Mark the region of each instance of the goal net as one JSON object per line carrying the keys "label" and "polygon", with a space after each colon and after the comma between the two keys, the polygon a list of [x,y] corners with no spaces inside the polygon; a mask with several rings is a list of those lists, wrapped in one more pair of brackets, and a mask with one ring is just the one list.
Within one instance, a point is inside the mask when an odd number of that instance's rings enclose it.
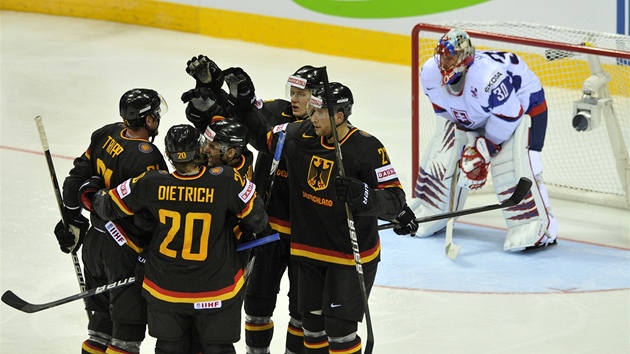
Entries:
{"label": "goal net", "polygon": [[[621,35],[534,24],[515,22],[446,22],[439,25],[417,24],[412,31],[412,162],[413,176],[417,179],[420,159],[427,143],[434,132],[437,120],[432,107],[419,84],[421,65],[434,54],[434,49],[440,37],[453,28],[461,28],[468,32],[475,49],[513,52],[520,56],[538,76],[545,90],[549,116],[545,142],[542,154],[544,170],[542,176],[551,197],[622,208],[630,208],[629,182],[630,178],[630,162],[628,158],[630,147],[630,37]],[[589,96],[585,96],[584,85],[588,81],[596,90]],[[480,192],[492,192],[492,186],[486,186]]]}

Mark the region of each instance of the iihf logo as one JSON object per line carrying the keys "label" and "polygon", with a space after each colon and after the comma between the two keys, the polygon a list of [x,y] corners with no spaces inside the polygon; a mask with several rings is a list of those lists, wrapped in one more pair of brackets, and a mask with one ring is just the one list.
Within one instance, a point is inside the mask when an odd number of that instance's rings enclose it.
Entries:
{"label": "iihf logo", "polygon": [[478,97],[477,93],[477,89],[475,87],[471,87],[471,93],[474,98],[477,98]]}

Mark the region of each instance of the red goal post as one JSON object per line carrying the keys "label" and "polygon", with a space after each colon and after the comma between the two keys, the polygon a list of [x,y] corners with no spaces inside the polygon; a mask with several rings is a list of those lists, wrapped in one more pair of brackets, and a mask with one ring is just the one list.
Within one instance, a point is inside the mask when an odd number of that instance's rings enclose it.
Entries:
{"label": "red goal post", "polygon": [[[422,152],[434,132],[436,118],[431,105],[420,87],[420,70],[423,63],[433,56],[435,46],[440,37],[452,28],[466,29],[476,50],[492,50],[513,52],[520,56],[539,77],[545,90],[549,115],[547,133],[542,155],[544,168],[543,179],[552,197],[623,208],[630,208],[630,160],[627,155],[630,148],[630,36],[519,22],[449,22],[437,25],[422,23],[413,27],[411,44],[412,94],[412,176],[414,180],[414,190]],[[580,132],[573,126],[574,116],[589,113],[589,128]],[[597,90],[590,96],[584,96],[584,84],[587,79],[597,83]],[[484,187],[485,191],[491,191],[491,187]]]}

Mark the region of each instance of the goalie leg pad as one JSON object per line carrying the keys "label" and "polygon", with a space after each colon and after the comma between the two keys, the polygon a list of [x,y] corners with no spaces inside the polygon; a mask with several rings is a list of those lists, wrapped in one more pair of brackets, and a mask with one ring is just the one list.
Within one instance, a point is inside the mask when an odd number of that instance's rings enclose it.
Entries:
{"label": "goalie leg pad", "polygon": [[[462,150],[468,140],[466,133],[462,130],[458,129],[455,124],[441,118],[435,118],[439,120],[436,132],[427,146],[427,151],[423,154],[414,192],[414,199],[409,202],[409,206],[418,218],[426,217],[451,211],[450,210],[451,181],[455,173]],[[445,228],[448,220],[440,220],[420,224],[416,236],[423,237],[430,236]],[[454,210],[462,210],[468,191],[462,187],[457,187]]]}
{"label": "goalie leg pad", "polygon": [[549,198],[542,180],[542,163],[539,152],[529,150],[529,133],[531,125],[531,120],[530,116],[525,116],[512,137],[504,143],[501,151],[491,161],[491,171],[495,192],[500,202],[502,202],[510,197],[520,177],[526,177],[534,182],[530,191],[518,205],[502,210],[508,228],[508,232],[504,244],[504,250],[519,251],[554,243],[557,235],[557,222],[549,207]]}

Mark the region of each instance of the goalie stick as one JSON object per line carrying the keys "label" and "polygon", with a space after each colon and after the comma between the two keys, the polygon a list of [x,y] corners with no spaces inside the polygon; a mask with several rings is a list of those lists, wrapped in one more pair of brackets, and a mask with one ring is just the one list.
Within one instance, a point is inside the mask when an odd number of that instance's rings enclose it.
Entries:
{"label": "goalie stick", "polygon": [[[5,291],[1,298],[2,302],[20,311],[27,313],[32,313],[37,312],[64,304],[77,300],[82,299],[99,294],[108,291],[116,289],[135,283],[135,277],[131,277],[85,291],[80,293],[47,303],[39,304],[33,304],[26,301],[19,297],[10,290]],[[267,243],[274,242],[279,240],[279,234],[276,233],[265,237],[241,244],[237,248],[238,252],[260,246]]]}
{"label": "goalie stick", "polygon": [[[423,223],[467,215],[511,207],[519,203],[529,191],[532,185],[532,181],[522,176],[516,186],[512,195],[502,203],[478,207],[452,212],[433,215],[415,219],[416,223]],[[383,224],[378,226],[378,230],[383,230],[396,227],[400,223],[394,222]]]}
{"label": "goalie stick", "polygon": [[[374,346],[374,338],[371,319],[368,302],[367,287],[365,282],[359,246],[352,213],[349,204],[345,202],[345,208],[352,250],[363,302],[367,331],[366,344],[364,354],[371,354]],[[335,115],[333,108],[331,90],[326,67],[321,67],[324,90],[326,98],[328,112],[331,126],[336,158],[336,162],[338,166],[339,176],[344,177],[345,173],[338,133],[336,128]]]}
{"label": "goalie stick", "polygon": [[[456,258],[461,248],[461,245],[457,245],[453,243],[453,239],[454,223],[455,217],[450,217],[446,225],[445,238],[445,253],[447,257],[453,260]],[[455,202],[460,200],[458,197],[456,200],[457,185],[457,181],[459,177],[459,173],[460,169],[457,167],[452,177],[450,195],[449,210],[451,213],[456,209]]]}
{"label": "goalie stick", "polygon": [[[65,211],[65,206],[62,197],[52,159],[46,134],[41,116],[36,116],[35,121],[39,134],[40,141],[45,155],[55,195],[57,203],[61,216],[63,224],[67,231],[69,228],[69,223]],[[74,250],[71,255],[75,272],[79,287],[82,292],[86,292],[86,285],[78,256]],[[87,308],[87,303],[85,303],[88,320],[91,320],[92,314]]]}

